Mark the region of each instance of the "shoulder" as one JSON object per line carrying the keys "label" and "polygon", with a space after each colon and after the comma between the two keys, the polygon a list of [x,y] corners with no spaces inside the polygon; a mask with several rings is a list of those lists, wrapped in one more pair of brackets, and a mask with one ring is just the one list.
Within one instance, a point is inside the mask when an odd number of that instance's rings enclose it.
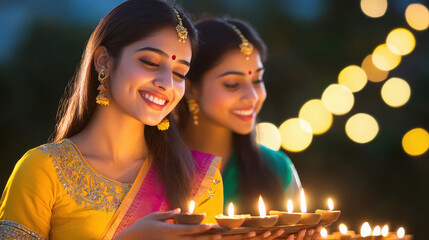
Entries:
{"label": "shoulder", "polygon": [[28,177],[42,173],[48,171],[53,167],[52,162],[52,158],[48,152],[48,150],[52,144],[48,143],[32,149],[28,150],[21,158],[16,164],[13,173],[13,177],[17,177],[22,174]]}
{"label": "shoulder", "polygon": [[221,157],[207,153],[201,152],[195,150],[191,150],[191,153],[194,159],[198,171],[201,170],[206,170],[211,167],[213,167],[217,168],[220,163],[221,159]]}
{"label": "shoulder", "polygon": [[262,157],[270,166],[277,167],[281,167],[286,168],[284,167],[289,167],[292,163],[289,157],[284,153],[280,151],[276,151],[266,147],[262,145],[259,145],[259,149]]}
{"label": "shoulder", "polygon": [[284,188],[287,188],[289,185],[293,176],[293,171],[294,167],[292,162],[288,156],[284,153],[280,151],[277,151],[273,150],[261,145],[259,145],[259,149],[262,157],[263,159],[267,164],[282,180]]}

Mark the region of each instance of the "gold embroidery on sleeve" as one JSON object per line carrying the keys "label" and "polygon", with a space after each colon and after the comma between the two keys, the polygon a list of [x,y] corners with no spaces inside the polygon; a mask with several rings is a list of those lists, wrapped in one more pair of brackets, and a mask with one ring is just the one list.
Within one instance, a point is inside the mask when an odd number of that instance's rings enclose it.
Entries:
{"label": "gold embroidery on sleeve", "polygon": [[2,220],[4,221],[0,221],[0,239],[10,239],[31,240],[44,240],[46,239],[34,231],[28,228],[23,225],[16,222],[7,220]]}

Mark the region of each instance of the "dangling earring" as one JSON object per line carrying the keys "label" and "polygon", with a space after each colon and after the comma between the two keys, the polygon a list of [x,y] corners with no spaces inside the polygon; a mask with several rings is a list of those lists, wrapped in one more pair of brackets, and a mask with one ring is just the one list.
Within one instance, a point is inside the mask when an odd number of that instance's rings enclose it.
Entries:
{"label": "dangling earring", "polygon": [[189,111],[192,115],[193,119],[193,124],[195,125],[199,125],[198,118],[198,114],[200,110],[200,108],[197,102],[193,99],[191,99],[187,100],[187,102]]}
{"label": "dangling earring", "polygon": [[163,131],[167,130],[169,128],[170,124],[169,120],[166,118],[165,118],[158,124],[157,125],[158,130]]}
{"label": "dangling earring", "polygon": [[102,68],[100,72],[98,75],[98,79],[100,82],[100,84],[97,89],[98,91],[99,89],[99,93],[96,98],[96,103],[102,105],[109,105],[109,100],[106,96],[105,93],[107,89],[106,88],[104,84],[105,81],[107,77]]}

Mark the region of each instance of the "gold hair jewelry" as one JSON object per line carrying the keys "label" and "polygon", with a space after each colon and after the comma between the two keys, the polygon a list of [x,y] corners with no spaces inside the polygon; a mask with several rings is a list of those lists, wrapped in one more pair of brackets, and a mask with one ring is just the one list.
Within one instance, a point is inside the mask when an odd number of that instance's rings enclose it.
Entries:
{"label": "gold hair jewelry", "polygon": [[231,24],[230,24],[231,26],[234,30],[239,36],[242,42],[239,46],[241,50],[241,54],[242,53],[246,56],[246,60],[249,60],[249,56],[253,51],[253,44],[248,41],[241,32],[235,25]]}
{"label": "gold hair jewelry", "polygon": [[188,33],[187,28],[184,27],[182,22],[182,18],[180,16],[179,12],[175,9],[173,7],[173,9],[176,14],[178,21],[179,19],[179,24],[177,25],[175,29],[176,29],[178,36],[178,41],[182,43],[185,43],[185,39],[187,38]]}
{"label": "gold hair jewelry", "polygon": [[198,116],[198,114],[200,110],[200,108],[197,102],[193,99],[191,99],[187,100],[187,102],[189,111],[192,115],[193,119],[193,124],[195,125],[199,125]]}
{"label": "gold hair jewelry", "polygon": [[157,125],[158,130],[163,131],[167,130],[168,128],[169,130],[170,124],[170,123],[168,119],[166,118],[165,118],[158,124]]}
{"label": "gold hair jewelry", "polygon": [[104,84],[105,81],[107,77],[107,75],[105,74],[103,69],[102,68],[98,75],[98,80],[100,81],[100,85],[98,86],[97,90],[99,90],[99,93],[96,98],[96,103],[102,105],[109,105],[109,100],[106,96],[105,93],[107,89],[106,88]]}

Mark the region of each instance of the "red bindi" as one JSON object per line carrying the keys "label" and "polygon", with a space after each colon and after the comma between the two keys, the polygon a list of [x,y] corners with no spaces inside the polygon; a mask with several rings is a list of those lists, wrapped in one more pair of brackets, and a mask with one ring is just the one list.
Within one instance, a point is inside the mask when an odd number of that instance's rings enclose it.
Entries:
{"label": "red bindi", "polygon": [[248,73],[250,76],[252,73],[252,71],[249,70]]}
{"label": "red bindi", "polygon": [[172,60],[175,60],[176,59],[176,55],[172,55]]}

